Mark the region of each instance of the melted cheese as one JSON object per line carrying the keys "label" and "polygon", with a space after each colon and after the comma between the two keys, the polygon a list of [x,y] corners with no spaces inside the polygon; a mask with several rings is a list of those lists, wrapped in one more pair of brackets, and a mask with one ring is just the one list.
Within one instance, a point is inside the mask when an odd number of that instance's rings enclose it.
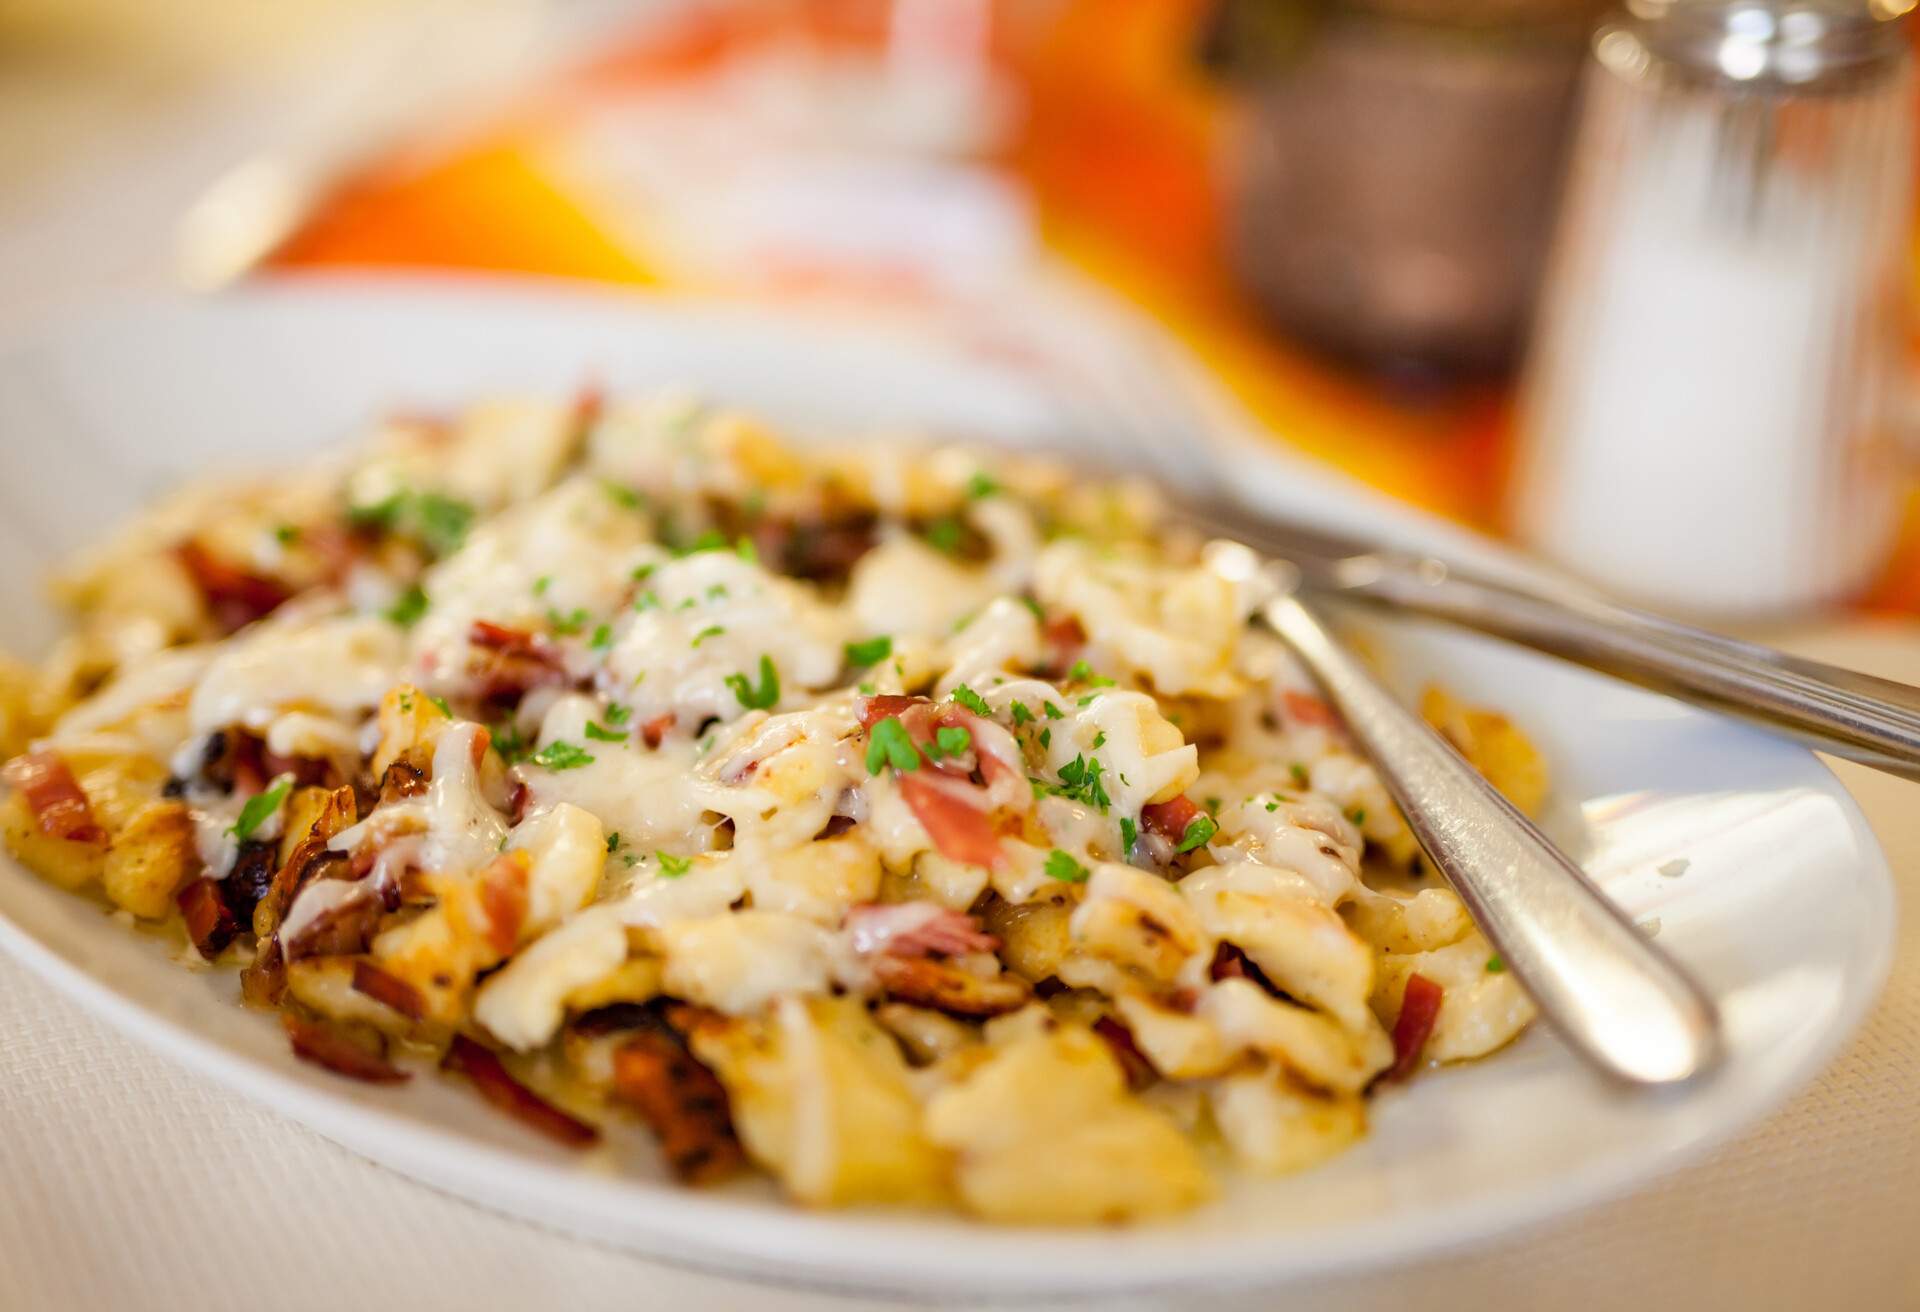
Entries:
{"label": "melted cheese", "polygon": [[282,713],[293,710],[319,711],[356,723],[375,708],[388,688],[397,682],[404,651],[400,629],[384,619],[366,616],[336,616],[304,622],[268,621],[234,637],[209,665],[190,699],[191,729],[200,733],[237,725],[262,732]]}

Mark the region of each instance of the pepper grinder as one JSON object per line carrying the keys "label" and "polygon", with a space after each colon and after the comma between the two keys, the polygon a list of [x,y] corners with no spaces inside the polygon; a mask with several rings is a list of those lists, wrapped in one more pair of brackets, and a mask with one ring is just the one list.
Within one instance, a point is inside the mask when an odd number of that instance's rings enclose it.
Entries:
{"label": "pepper grinder", "polygon": [[1897,413],[1904,377],[1914,169],[1911,46],[1900,19],[1910,0],[1637,0],[1595,35],[1570,170],[1521,393],[1514,527],[1538,551],[1612,591],[1667,609],[1728,619],[1780,614],[1839,599],[1863,587],[1886,557],[1902,495]]}

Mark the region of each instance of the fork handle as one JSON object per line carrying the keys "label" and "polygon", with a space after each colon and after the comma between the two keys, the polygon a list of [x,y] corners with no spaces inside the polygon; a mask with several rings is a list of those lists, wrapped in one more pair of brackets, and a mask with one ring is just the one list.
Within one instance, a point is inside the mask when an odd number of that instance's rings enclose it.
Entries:
{"label": "fork handle", "polygon": [[1324,691],[1406,818],[1428,859],[1458,892],[1476,921],[1564,1039],[1596,1068],[1631,1085],[1666,1085],[1687,1079],[1708,1067],[1719,1053],[1718,1023],[1712,1003],[1679,966],[1635,929],[1582,872],[1435,732],[1398,702],[1331,634],[1308,607],[1290,593],[1268,603],[1262,614]]}
{"label": "fork handle", "polygon": [[1437,618],[1498,636],[1795,737],[1820,750],[1920,781],[1920,689],[1793,657],[1759,645],[1727,638],[1571,590],[1554,597],[1460,575],[1433,561],[1373,557],[1348,562],[1337,577],[1334,596],[1354,597]]}

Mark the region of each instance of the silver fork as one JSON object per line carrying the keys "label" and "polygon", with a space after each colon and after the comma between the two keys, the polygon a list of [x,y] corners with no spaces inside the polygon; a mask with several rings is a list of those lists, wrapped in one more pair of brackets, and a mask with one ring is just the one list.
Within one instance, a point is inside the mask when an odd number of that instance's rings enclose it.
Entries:
{"label": "silver fork", "polygon": [[[1298,571],[1263,559],[1239,543],[1215,542],[1206,552],[1209,567],[1235,580],[1268,570],[1283,586],[1259,614],[1316,680],[1402,812],[1431,864],[1460,895],[1476,921],[1539,1006],[1545,1018],[1579,1056],[1604,1074],[1633,1086],[1671,1085],[1709,1069],[1720,1053],[1719,1021],[1713,1003],[1684,970],[1635,928],[1568,857],[1497,792],[1446,741],[1402,705],[1336,638],[1298,593]],[[1188,497],[1216,497],[1223,481],[1212,467],[1194,416],[1150,381],[1146,370],[1116,380],[1104,370],[1076,368],[1096,406],[1063,396],[1092,434],[1104,436],[1114,454]]]}

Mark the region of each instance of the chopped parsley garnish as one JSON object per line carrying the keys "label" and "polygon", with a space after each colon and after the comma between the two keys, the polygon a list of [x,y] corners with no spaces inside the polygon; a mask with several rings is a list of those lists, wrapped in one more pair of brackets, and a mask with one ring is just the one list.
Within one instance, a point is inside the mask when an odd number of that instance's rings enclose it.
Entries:
{"label": "chopped parsley garnish", "polygon": [[879,721],[872,727],[865,759],[870,774],[877,774],[888,764],[906,773],[918,769],[920,763],[918,752],[898,717],[890,716]]}
{"label": "chopped parsley garnish", "polygon": [[856,685],[857,691],[863,695],[871,696],[875,694],[877,690],[877,685],[870,681],[862,681]]}
{"label": "chopped parsley garnish", "polygon": [[760,558],[756,545],[750,537],[743,535],[736,540],[735,547],[736,555],[741,559],[750,563],[758,564]]}
{"label": "chopped parsley garnish", "polygon": [[680,550],[679,555],[689,555],[709,551],[726,549],[729,544],[724,534],[717,529],[708,529],[699,535],[690,543]]}
{"label": "chopped parsley garnish", "polygon": [[449,555],[462,545],[476,513],[469,503],[435,492],[415,492],[401,489],[378,503],[350,508],[347,515],[354,526],[413,537],[437,557]]}
{"label": "chopped parsley garnish", "polygon": [[725,627],[720,625],[708,625],[695,634],[691,642],[691,646],[697,648],[707,639],[721,635],[726,632]]}
{"label": "chopped parsley garnish", "polygon": [[257,829],[277,812],[288,796],[294,784],[294,777],[290,774],[282,774],[275,779],[268,788],[247,800],[235,822],[227,831],[243,842],[249,840]]}
{"label": "chopped parsley garnish", "polygon": [[663,877],[676,878],[683,876],[691,869],[692,857],[676,857],[661,850],[656,850],[655,856],[660,868],[660,873]]}
{"label": "chopped parsley garnish", "polygon": [[604,712],[604,718],[609,724],[617,726],[625,724],[631,715],[631,708],[623,704],[617,703],[609,703]]}
{"label": "chopped parsley garnish", "polygon": [[634,568],[630,576],[631,581],[638,583],[646,581],[655,571],[658,565],[651,563],[645,563]]}
{"label": "chopped parsley garnish", "polygon": [[892,654],[892,637],[883,635],[859,642],[850,642],[845,645],[845,653],[848,664],[854,667],[871,667]]}
{"label": "chopped parsley garnish", "polygon": [[1276,811],[1279,805],[1278,800],[1269,800],[1265,805],[1265,810],[1270,813]]}
{"label": "chopped parsley garnish", "polygon": [[961,526],[957,520],[951,517],[943,517],[928,524],[925,531],[926,540],[935,549],[949,556],[958,554],[961,542]]}
{"label": "chopped parsley garnish", "polygon": [[1037,738],[1042,748],[1050,748],[1051,742],[1051,728],[1043,728],[1037,736]]}
{"label": "chopped parsley garnish", "polygon": [[1068,672],[1067,679],[1083,682],[1092,687],[1103,687],[1114,686],[1115,680],[1094,674],[1088,662],[1083,658],[1075,662]]}
{"label": "chopped parsley garnish", "polygon": [[1033,714],[1024,703],[1016,701],[1011,704],[1010,709],[1012,721],[1016,727],[1030,722],[1034,719]]}
{"label": "chopped parsley garnish", "polygon": [[1077,755],[1073,760],[1060,768],[1061,795],[1096,807],[1104,814],[1109,808],[1110,800],[1101,778],[1104,768],[1098,759]]}
{"label": "chopped parsley garnish", "polygon": [[535,764],[547,769],[557,771],[581,767],[593,762],[595,757],[577,745],[558,739],[533,754],[530,759]]}
{"label": "chopped parsley garnish", "polygon": [[1302,763],[1295,762],[1290,765],[1289,770],[1292,779],[1296,786],[1306,790],[1310,785],[1310,777],[1306,767]]}
{"label": "chopped parsley garnish", "polygon": [[642,498],[636,490],[609,479],[603,479],[601,484],[606,493],[616,504],[629,509],[638,509],[642,503]]}
{"label": "chopped parsley garnish", "polygon": [[947,756],[956,756],[968,750],[972,742],[970,731],[964,727],[954,726],[942,726],[935,731],[934,744],[941,753]]}
{"label": "chopped parsley garnish", "polygon": [[544,575],[536,579],[532,586],[532,593],[536,596],[544,596],[551,585],[553,580],[551,575]]}
{"label": "chopped parsley garnish", "polygon": [[1086,882],[1090,875],[1089,870],[1066,852],[1055,848],[1047,856],[1043,869],[1047,876],[1063,882],[1074,883]]}
{"label": "chopped parsley garnish", "polygon": [[1219,796],[1210,796],[1204,799],[1204,808],[1210,816],[1217,816],[1221,808],[1222,800]]}
{"label": "chopped parsley garnish", "polygon": [[1047,719],[1056,720],[1064,718],[1064,712],[1054,703],[1046,700],[1043,704],[1043,710]]}
{"label": "chopped parsley garnish", "polygon": [[403,627],[410,627],[425,615],[430,602],[424,591],[418,584],[413,584],[384,613],[385,617],[394,623]]}
{"label": "chopped parsley garnish", "polygon": [[302,535],[299,527],[291,524],[283,523],[273,529],[275,540],[283,545],[290,545],[298,541]]}
{"label": "chopped parsley garnish", "polygon": [[967,483],[966,492],[970,499],[982,499],[999,493],[1002,489],[999,483],[983,471],[974,473]]}
{"label": "chopped parsley garnish", "polygon": [[601,623],[595,629],[589,641],[590,648],[598,650],[610,647],[612,642],[612,630],[609,624]]}
{"label": "chopped parsley garnish", "polygon": [[1105,744],[1107,740],[1107,736],[1104,731],[1099,731],[1091,744],[1091,748],[1096,750]]}
{"label": "chopped parsley garnish", "polygon": [[1217,824],[1210,816],[1202,815],[1191,820],[1183,834],[1181,843],[1175,849],[1176,854],[1182,854],[1193,851],[1210,841],[1217,831]]}
{"label": "chopped parsley garnish", "polygon": [[1119,823],[1121,835],[1121,853],[1123,857],[1130,855],[1136,843],[1138,835],[1137,823],[1130,817],[1122,817]]}
{"label": "chopped parsley garnish", "polygon": [[729,588],[724,583],[716,583],[709,586],[706,590],[705,595],[708,600],[717,600],[726,598],[729,594]]}
{"label": "chopped parsley garnish", "polygon": [[621,841],[621,834],[617,831],[613,831],[607,836],[606,843],[606,850],[611,853],[617,850]]}
{"label": "chopped parsley garnish", "polygon": [[505,723],[490,731],[491,744],[506,763],[510,765],[526,758],[528,754],[528,742],[515,726],[510,723]]}
{"label": "chopped parsley garnish", "polygon": [[1352,823],[1356,826],[1364,825],[1366,818],[1366,812],[1364,808],[1356,807],[1350,810],[1347,814]]}
{"label": "chopped parsley garnish", "polygon": [[981,717],[991,717],[993,711],[983,698],[966,684],[962,683],[955,686],[950,695],[950,700]]}
{"label": "chopped parsley garnish", "polygon": [[566,613],[550,608],[547,613],[547,620],[555,634],[564,636],[578,633],[584,629],[590,617],[586,608],[578,608]]}
{"label": "chopped parsley garnish", "polygon": [[1044,621],[1044,612],[1038,601],[1031,597],[1022,595],[1018,600],[1038,619]]}
{"label": "chopped parsley garnish", "polygon": [[769,656],[762,654],[759,664],[759,683],[757,687],[749,682],[744,675],[735,673],[726,677],[725,683],[744,709],[770,709],[778,702],[781,690],[778,674]]}
{"label": "chopped parsley garnish", "polygon": [[639,594],[633,602],[633,611],[642,612],[660,607],[661,603],[656,593],[650,589]]}
{"label": "chopped parsley garnish", "polygon": [[1502,957],[1496,953],[1487,960],[1485,969],[1487,973],[1494,974],[1504,973],[1506,968]]}
{"label": "chopped parsley garnish", "polygon": [[623,741],[627,735],[627,731],[623,729],[610,729],[590,720],[584,727],[584,733],[587,738],[600,741],[613,742]]}
{"label": "chopped parsley garnish", "polygon": [[452,713],[450,707],[445,698],[436,694],[428,694],[428,700],[444,715],[452,719]]}

